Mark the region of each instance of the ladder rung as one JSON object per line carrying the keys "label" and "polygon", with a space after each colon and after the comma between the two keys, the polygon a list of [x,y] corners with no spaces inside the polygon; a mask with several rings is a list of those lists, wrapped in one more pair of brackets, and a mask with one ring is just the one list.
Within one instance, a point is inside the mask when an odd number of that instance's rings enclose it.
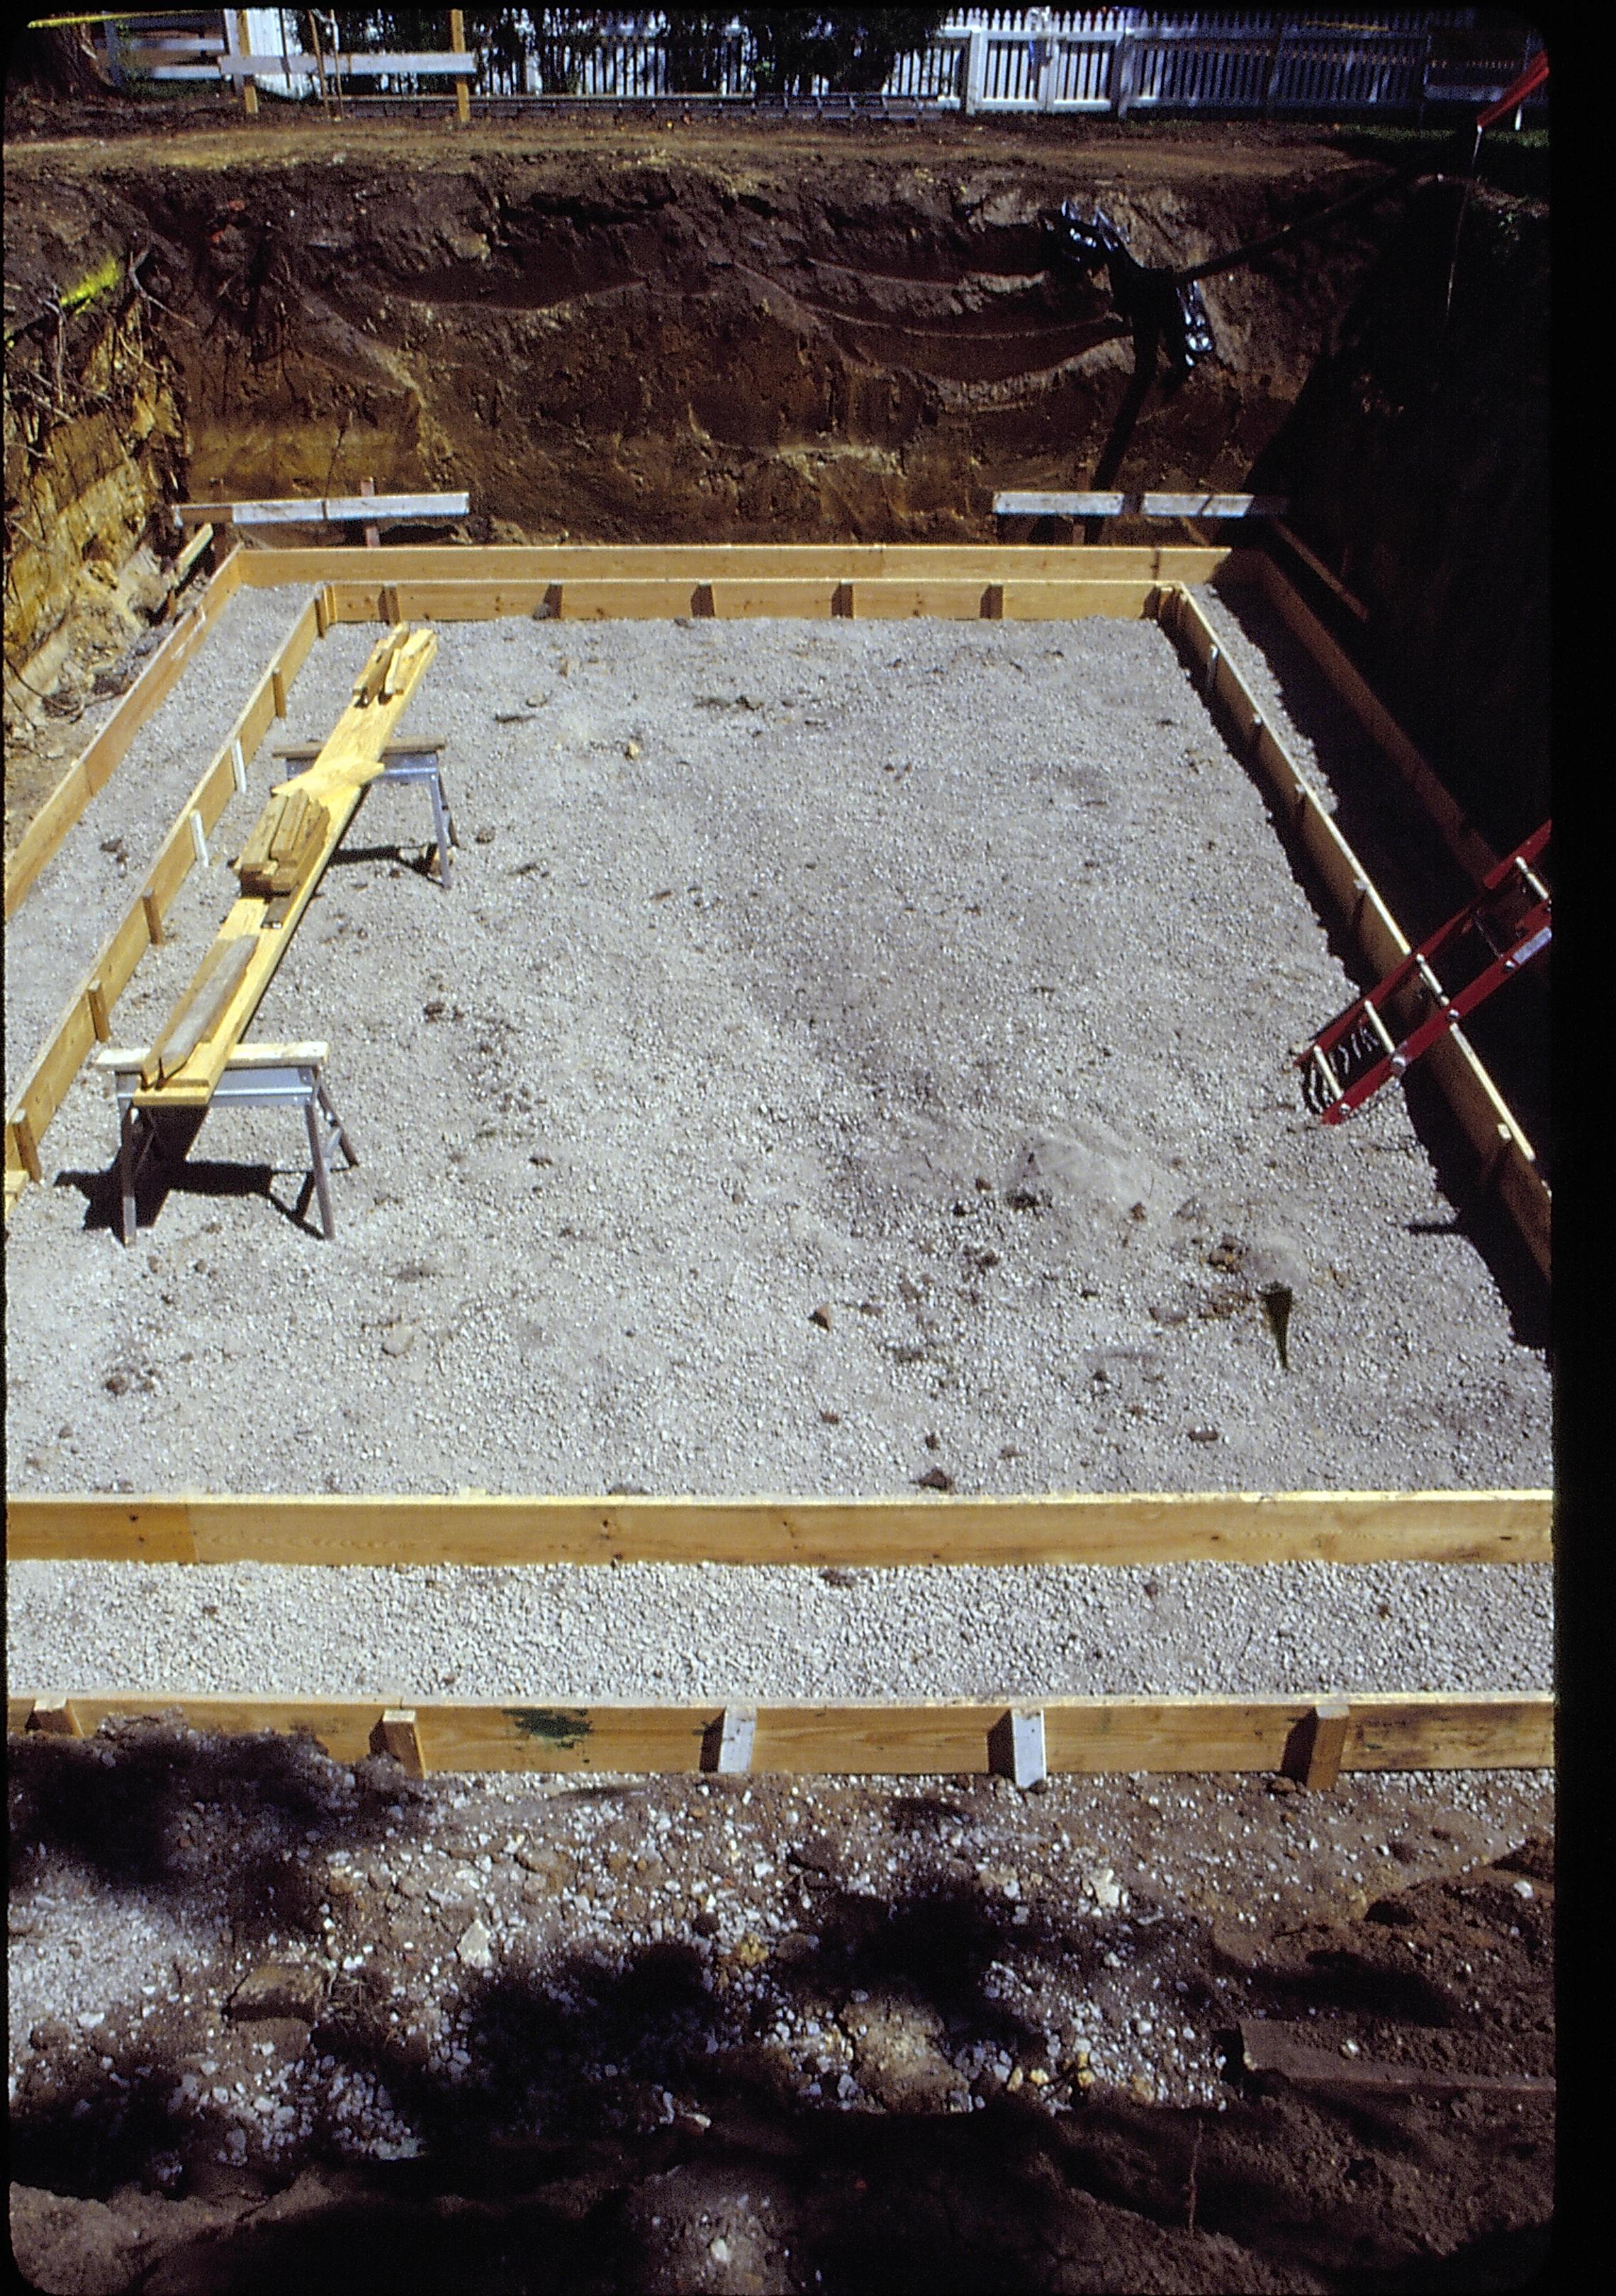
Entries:
{"label": "ladder rung", "polygon": [[1364,1009],[1368,1019],[1388,1054],[1395,1053],[1396,1042],[1388,1029],[1377,1008],[1366,999]]}
{"label": "ladder rung", "polygon": [[1416,966],[1424,984],[1436,1001],[1445,1008],[1450,1001],[1424,956],[1420,955],[1416,959]]}
{"label": "ladder rung", "polygon": [[1333,1098],[1341,1098],[1343,1087],[1334,1072],[1327,1057],[1317,1045],[1312,1049],[1312,1057],[1324,1080],[1327,1090]]}

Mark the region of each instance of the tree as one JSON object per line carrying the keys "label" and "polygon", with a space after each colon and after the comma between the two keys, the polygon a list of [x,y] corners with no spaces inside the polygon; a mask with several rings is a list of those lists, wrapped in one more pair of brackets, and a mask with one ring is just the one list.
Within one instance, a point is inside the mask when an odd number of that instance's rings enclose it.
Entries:
{"label": "tree", "polygon": [[91,46],[86,28],[31,25],[18,35],[7,63],[7,88],[26,88],[37,94],[83,100],[105,97],[112,92],[111,80]]}
{"label": "tree", "polygon": [[882,88],[898,57],[923,49],[946,20],[947,9],[898,7],[861,9],[742,8],[739,18],[756,46],[756,88],[762,94],[811,93],[816,82],[835,92],[874,93]]}
{"label": "tree", "polygon": [[727,30],[734,19],[733,10],[678,6],[665,10],[668,92],[671,93],[723,93]]}

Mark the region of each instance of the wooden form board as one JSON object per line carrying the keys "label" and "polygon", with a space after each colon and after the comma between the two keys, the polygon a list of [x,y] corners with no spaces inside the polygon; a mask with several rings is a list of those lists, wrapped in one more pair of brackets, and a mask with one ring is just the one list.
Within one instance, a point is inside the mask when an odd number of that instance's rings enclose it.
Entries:
{"label": "wooden form board", "polygon": [[311,598],[273,660],[166,838],[135,900],[74,992],[53,1034],[29,1072],[9,1112],[5,1128],[6,1216],[21,1191],[9,1176],[29,1174],[29,1149],[37,1161],[39,1143],[88,1054],[98,1041],[110,1038],[110,1014],[197,857],[189,821],[198,815],[205,834],[213,829],[235,790],[237,743],[244,767],[279,714],[284,714],[285,697],[323,627],[322,611]]}
{"label": "wooden form board", "polygon": [[151,718],[211,634],[222,609],[242,583],[241,553],[233,552],[211,579],[202,595],[175,625],[105,723],[66,773],[21,838],[4,873],[4,914],[9,920],[78,821],[124,758],[138,730]]}
{"label": "wooden form board", "polygon": [[1497,865],[1498,857],[1440,781],[1426,759],[1379,700],[1345,652],[1316,617],[1279,568],[1265,555],[1259,562],[1259,577],[1263,591],[1421,804],[1453,857],[1478,887]]}
{"label": "wooden form board", "polygon": [[515,617],[566,620],[768,616],[865,619],[914,618],[1043,619],[1106,616],[1139,619],[1153,611],[1159,586],[1152,578],[1020,578],[985,583],[976,577],[915,578],[888,576],[838,580],[826,578],[733,578],[693,582],[683,577],[572,578],[554,581],[335,580],[324,586],[327,611],[333,621],[475,620]]}
{"label": "wooden form board", "polygon": [[833,583],[885,578],[910,581],[1112,580],[1202,583],[1217,574],[1238,579],[1243,570],[1257,579],[1257,553],[1197,545],[1056,545],[982,544],[734,544],[636,545],[601,544],[524,545],[383,545],[359,562],[352,550],[337,545],[253,548],[244,560],[243,578],[251,586],[340,581],[362,575],[365,583],[460,581],[546,586],[552,582],[660,579],[693,587],[704,582],[797,579]]}
{"label": "wooden form board", "polygon": [[[1279,815],[1316,865],[1354,941],[1376,977],[1383,977],[1411,952],[1409,944],[1320,800],[1271,729],[1193,597],[1180,586],[1164,588],[1160,619],[1184,656],[1237,755],[1255,765],[1273,791]],[[1530,1144],[1462,1030],[1455,1027],[1432,1045],[1423,1058],[1544,1276],[1551,1273],[1552,1200]],[[1402,1019],[1412,1020],[1415,1010],[1412,988],[1398,1004]]]}
{"label": "wooden form board", "polygon": [[93,1560],[200,1564],[246,1562],[345,1567],[449,1564],[476,1567],[631,1562],[864,1566],[1074,1564],[1146,1566],[1193,1560],[1257,1564],[1303,1560],[1349,1564],[1390,1561],[1485,1564],[1546,1562],[1552,1558],[1552,1494],[1528,1490],[1478,1492],[1096,1495],[862,1499],[417,1496],[7,1496],[6,1560]]}
{"label": "wooden form board", "polygon": [[[714,1767],[711,1750],[726,1710],[718,1702],[659,1706],[556,1702],[424,1703],[403,1709],[374,1701],[171,1697],[160,1693],[72,1693],[50,1699],[23,1692],[8,1699],[8,1727],[88,1737],[109,1717],[169,1714],[196,1731],[312,1733],[332,1759],[348,1763],[403,1740],[424,1773],[489,1771],[691,1773]],[[1305,1771],[1320,1702],[1309,1697],[1236,1699],[1197,1697],[1018,1700],[1043,1714],[1046,1767],[1053,1773]],[[983,1774],[997,1767],[988,1745],[1012,1706],[1000,1699],[918,1703],[804,1703],[757,1707],[750,1769],[804,1775]],[[1339,1767],[1349,1772],[1553,1766],[1554,1701],[1547,1693],[1436,1693],[1359,1695],[1348,1699]]]}
{"label": "wooden form board", "polygon": [[[436,634],[429,629],[412,635],[400,625],[374,649],[349,705],[314,763],[276,790],[313,799],[318,808],[319,832],[279,924],[267,924],[271,900],[242,890],[168,1025],[173,1028],[208,968],[217,965],[228,983],[227,998],[207,1011],[201,1036],[175,1072],[142,1084],[134,1104],[142,1109],[206,1108],[238,1042],[243,1037],[368,783],[382,772],[382,750],[437,650]],[[243,959],[234,944],[250,944]]]}

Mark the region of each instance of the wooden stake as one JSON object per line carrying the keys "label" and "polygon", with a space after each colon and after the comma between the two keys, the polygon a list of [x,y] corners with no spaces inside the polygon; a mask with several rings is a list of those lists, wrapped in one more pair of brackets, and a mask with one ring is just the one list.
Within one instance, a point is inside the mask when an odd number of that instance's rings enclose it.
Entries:
{"label": "wooden stake", "polygon": [[140,896],[151,944],[154,947],[161,946],[166,939],[161,914],[156,893],[152,888],[146,888]]}
{"label": "wooden stake", "polygon": [[384,1710],[372,1735],[372,1751],[387,1753],[398,1762],[409,1775],[419,1778],[425,1775],[414,1709],[390,1709]]}
{"label": "wooden stake", "polygon": [[[466,53],[463,11],[456,9],[450,12],[450,48],[455,53]],[[463,127],[470,122],[470,102],[468,83],[463,76],[455,80],[458,122]]]}
{"label": "wooden stake", "polygon": [[1350,1717],[1350,1708],[1346,1699],[1331,1699],[1318,1702],[1302,1729],[1305,1749],[1301,1782],[1308,1792],[1333,1789],[1341,1768]]}
{"label": "wooden stake", "polygon": [[58,1697],[35,1700],[27,1727],[42,1734],[78,1739],[86,1734],[70,1699]]}
{"label": "wooden stake", "polygon": [[86,994],[93,1026],[98,1041],[103,1044],[111,1042],[110,1013],[103,982],[98,977],[87,984]]}
{"label": "wooden stake", "polygon": [[[380,546],[379,527],[373,523],[367,523],[364,529],[365,545],[369,548],[376,548]],[[361,495],[368,498],[374,495],[374,482],[373,478],[365,477],[359,481]]]}
{"label": "wooden stake", "polygon": [[21,1160],[30,1178],[37,1184],[43,1184],[43,1167],[33,1126],[25,1110],[20,1106],[14,1111],[11,1119],[12,1132]]}

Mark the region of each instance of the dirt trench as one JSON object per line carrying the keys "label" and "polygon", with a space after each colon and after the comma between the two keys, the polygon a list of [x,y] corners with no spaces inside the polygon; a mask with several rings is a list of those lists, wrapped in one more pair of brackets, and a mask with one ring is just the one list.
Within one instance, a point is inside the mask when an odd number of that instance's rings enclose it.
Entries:
{"label": "dirt trench", "polygon": [[[1467,205],[1451,309],[1444,298],[1457,193],[1450,184],[1387,196],[1205,285],[1217,351],[1176,390],[1160,377],[1130,415],[1135,348],[1102,276],[1083,279],[1055,255],[1046,222],[1064,197],[1105,206],[1146,263],[1200,262],[1385,177],[1326,131],[982,135],[962,123],[856,137],[751,127],[486,129],[463,144],[375,121],[303,132],[19,143],[12,156],[6,233],[7,312],[23,316],[110,260],[126,281],[77,324],[140,334],[129,406],[107,406],[92,342],[53,381],[50,329],[8,353],[6,653],[13,672],[27,666],[85,599],[76,564],[121,562],[142,531],[167,556],[176,541],[156,505],[177,479],[192,496],[467,488],[472,539],[950,540],[993,534],[992,496],[1001,487],[1276,487],[1369,603],[1374,665],[1456,786],[1502,840],[1536,824],[1546,775],[1546,209],[1483,189]],[[57,408],[43,432],[29,405],[41,391]]]}

